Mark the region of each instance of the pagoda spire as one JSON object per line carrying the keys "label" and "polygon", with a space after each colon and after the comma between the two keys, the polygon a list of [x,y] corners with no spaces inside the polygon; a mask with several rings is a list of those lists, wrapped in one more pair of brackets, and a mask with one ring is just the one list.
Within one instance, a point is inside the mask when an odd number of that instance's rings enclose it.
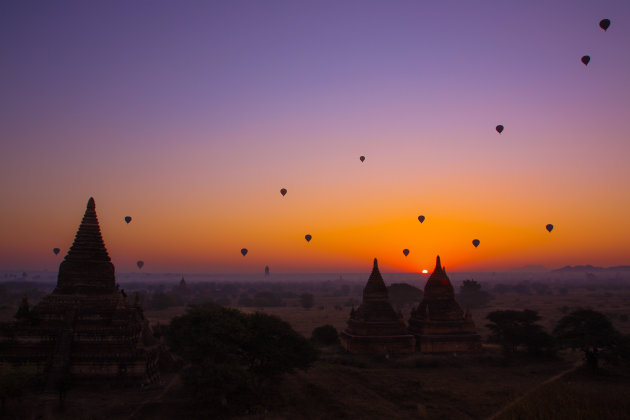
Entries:
{"label": "pagoda spire", "polygon": [[90,197],[82,220],[80,224],[73,243],[60,266],[56,291],[58,293],[94,293],[115,292],[115,284],[114,267],[109,256],[102,237],[96,212],[94,199]]}
{"label": "pagoda spire", "polygon": [[444,271],[443,270],[441,263],[440,257],[438,254],[436,260],[436,265],[433,272],[435,273],[436,272],[440,273]]}
{"label": "pagoda spire", "polygon": [[436,265],[433,272],[430,276],[426,283],[424,291],[426,297],[434,297],[441,296],[447,299],[454,299],[454,291],[449,279],[444,268],[441,263],[439,254],[436,259]]}
{"label": "pagoda spire", "polygon": [[95,203],[94,198],[90,197],[82,220],[75,237],[74,242],[65,258],[66,261],[98,261],[107,262],[111,261],[104,244],[102,237],[98,220],[95,209]]}
{"label": "pagoda spire", "polygon": [[366,285],[363,292],[363,296],[364,300],[388,300],[388,293],[385,284],[378,267],[378,262],[376,258],[374,258],[373,265],[373,269]]}

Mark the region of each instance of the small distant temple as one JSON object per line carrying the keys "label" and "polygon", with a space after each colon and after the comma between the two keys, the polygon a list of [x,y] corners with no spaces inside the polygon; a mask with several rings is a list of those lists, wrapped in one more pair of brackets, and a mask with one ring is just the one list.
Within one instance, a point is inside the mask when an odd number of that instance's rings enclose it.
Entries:
{"label": "small distant temple", "polygon": [[465,314],[455,300],[453,288],[440,261],[441,257],[437,256],[436,267],[426,283],[422,302],[412,311],[409,321],[409,332],[415,336],[416,342],[416,351],[426,353],[467,352],[479,350],[481,346],[481,338],[476,332],[475,326],[470,313],[467,309]]}
{"label": "small distant temple", "polygon": [[115,270],[104,244],[96,214],[94,201],[91,197],[71,248],[59,268],[57,284],[53,292],[29,309],[27,298],[23,298],[21,305],[15,316],[16,322],[0,326],[0,363],[33,364],[45,375],[47,388],[58,387],[60,383],[89,383],[104,382],[125,385],[136,385],[152,383],[159,379],[158,364],[160,345],[153,336],[138,299],[132,304],[127,302],[124,291],[118,289],[115,279]]}
{"label": "small distant temple", "polygon": [[353,307],[345,330],[340,333],[340,338],[343,348],[352,353],[389,354],[414,353],[414,336],[407,331],[402,315],[395,312],[388,299],[388,292],[378,268],[377,258],[375,258],[372,272],[363,291],[363,302],[355,311]]}

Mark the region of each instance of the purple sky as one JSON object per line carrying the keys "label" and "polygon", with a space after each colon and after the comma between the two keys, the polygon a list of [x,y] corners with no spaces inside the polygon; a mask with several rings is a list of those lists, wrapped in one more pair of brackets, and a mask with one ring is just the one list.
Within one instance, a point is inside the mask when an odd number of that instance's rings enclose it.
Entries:
{"label": "purple sky", "polygon": [[[155,212],[155,224],[184,232],[180,243],[202,244],[193,226],[205,225],[204,216],[218,220],[201,233],[214,235],[218,242],[205,244],[213,250],[235,235],[235,249],[248,242],[247,230],[272,235],[259,224],[274,226],[288,217],[262,201],[283,186],[304,202],[302,221],[295,220],[296,238],[320,226],[339,236],[353,215],[369,208],[382,220],[395,220],[399,211],[408,211],[412,221],[423,208],[444,214],[439,202],[461,215],[447,217],[444,223],[480,212],[497,221],[488,231],[523,227],[525,215],[536,215],[532,225],[564,224],[570,234],[544,257],[535,251],[537,240],[525,238],[505,255],[497,249],[479,260],[463,255],[458,247],[438,243],[464,269],[516,264],[629,263],[618,250],[630,245],[629,201],[630,173],[627,163],[630,152],[630,4],[626,1],[502,1],[479,2],[443,1],[226,1],[222,2],[110,1],[93,2],[5,1],[0,4],[0,137],[1,245],[0,268],[33,263],[34,268],[51,265],[33,255],[54,245],[68,249],[83,203],[92,195],[113,220],[130,211],[141,221],[143,212]],[[163,270],[190,265],[211,271],[220,260],[196,258],[164,260],[171,249],[154,250],[153,242],[166,239],[148,234],[127,247],[114,230],[107,246],[163,260]],[[334,245],[310,260],[297,258],[313,270],[340,269],[342,262],[330,262],[331,254],[358,267],[381,251],[375,238],[372,251],[365,243],[341,256]],[[579,233],[579,221],[607,214],[605,230]],[[369,156],[364,167],[366,185],[360,185],[354,166],[360,154]],[[268,260],[278,259],[285,250],[277,238],[270,241]],[[439,249],[428,247],[418,266],[430,265]],[[607,33],[596,25],[605,16],[613,21]],[[589,241],[594,248],[566,248],[575,241]],[[46,220],[33,221],[44,202],[48,212]],[[471,242],[449,231],[448,243]],[[136,258],[119,252],[122,264],[132,266]],[[384,267],[412,269],[384,258]],[[499,122],[507,128],[499,139],[493,131]],[[585,53],[592,56],[588,68],[578,61]],[[239,270],[237,263],[226,263],[225,270]],[[393,237],[383,240],[399,251],[398,247]],[[374,209],[382,202],[390,203],[380,213]],[[191,226],[178,225],[178,218],[186,218]],[[386,221],[373,232],[386,232]],[[436,230],[429,239],[445,236]]]}

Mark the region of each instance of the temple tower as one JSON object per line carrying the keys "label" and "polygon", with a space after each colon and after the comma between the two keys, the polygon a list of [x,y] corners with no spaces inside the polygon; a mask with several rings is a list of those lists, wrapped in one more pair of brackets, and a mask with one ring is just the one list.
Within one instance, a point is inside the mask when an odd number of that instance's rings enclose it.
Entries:
{"label": "temple tower", "polygon": [[414,349],[414,338],[406,329],[401,315],[396,313],[388,299],[388,292],[378,268],[377,258],[375,258],[372,272],[363,291],[363,300],[358,309],[352,310],[345,330],[341,332],[340,339],[344,348],[352,353],[388,354],[397,353],[412,353]]}
{"label": "temple tower", "polygon": [[29,310],[26,297],[23,301],[15,323],[0,326],[0,362],[19,363],[30,363],[36,365],[46,378],[47,387],[51,388],[61,382],[114,382],[126,384],[150,383],[160,378],[157,368],[160,346],[153,336],[139,304],[130,304],[116,285],[114,267],[103,242],[96,214],[94,199],[90,198],[73,244],[64,260],[60,265],[57,284],[54,291]]}
{"label": "temple tower", "polygon": [[112,293],[116,290],[115,281],[115,270],[104,244],[101,233],[95,209],[94,199],[90,198],[84,215],[75,237],[74,242],[59,269],[57,286],[54,293],[61,294],[71,294],[75,293],[88,294],[95,294]]}
{"label": "temple tower", "polygon": [[426,283],[422,302],[412,311],[408,330],[416,337],[416,351],[427,353],[464,352],[477,350],[481,348],[480,337],[476,332],[474,323],[469,312],[464,313],[455,300],[454,290],[444,269],[441,265],[440,257],[437,255],[436,266]]}

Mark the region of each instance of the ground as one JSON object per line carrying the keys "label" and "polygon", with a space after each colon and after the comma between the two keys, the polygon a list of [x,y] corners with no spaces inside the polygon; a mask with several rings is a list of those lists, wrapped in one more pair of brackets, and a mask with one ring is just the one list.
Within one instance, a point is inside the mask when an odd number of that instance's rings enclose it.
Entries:
{"label": "ground", "polygon": [[[628,411],[618,396],[630,394],[630,375],[609,367],[607,376],[594,377],[579,371],[542,386],[545,381],[568,369],[581,360],[581,353],[565,352],[556,360],[518,359],[505,364],[499,348],[487,345],[479,354],[435,356],[419,355],[385,358],[350,355],[332,347],[324,350],[321,360],[307,371],[287,376],[265,410],[241,414],[243,419],[328,419],[332,418],[395,419],[467,419],[488,418],[512,402],[525,395],[515,406],[501,415],[499,419],[526,418],[537,415],[531,412],[541,407],[555,414],[558,407],[577,406],[585,413],[609,413],[604,418],[622,418],[617,415]],[[20,400],[10,400],[3,418],[28,419],[92,419],[131,418],[135,419],[208,418],[213,416],[194,407],[176,375],[164,375],[162,385],[152,389],[102,390],[70,389],[64,412],[59,411],[56,394],[27,394]],[[541,322],[549,331],[567,308],[588,307],[610,314],[630,314],[629,292],[608,293],[583,291],[565,296],[534,296],[500,295],[486,308],[473,310],[473,317],[483,337],[487,335],[485,315],[491,311],[501,309],[534,309],[543,317]],[[257,310],[278,316],[287,321],[299,332],[309,337],[315,327],[330,323],[339,330],[345,327],[350,308],[342,305],[348,298],[316,296],[315,306],[307,310],[287,298],[287,306],[274,308],[239,308],[248,312]],[[171,318],[185,312],[185,307],[175,307],[160,311],[147,311],[146,316],[154,323],[167,324]],[[613,320],[614,326],[626,334],[630,332],[630,324],[617,316]],[[410,307],[401,308],[407,319]],[[10,317],[11,310],[5,310],[5,319]]]}

